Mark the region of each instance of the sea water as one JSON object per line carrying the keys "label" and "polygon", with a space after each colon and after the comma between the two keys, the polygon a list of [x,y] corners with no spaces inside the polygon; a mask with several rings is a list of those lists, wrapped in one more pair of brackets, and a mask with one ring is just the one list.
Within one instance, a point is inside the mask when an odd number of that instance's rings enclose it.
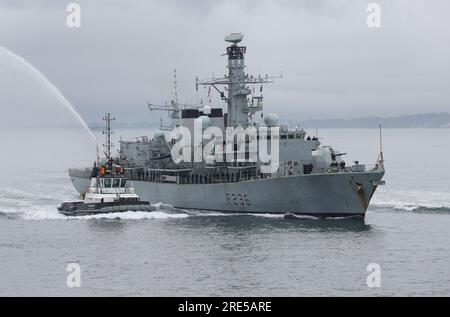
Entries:
{"label": "sea water", "polygon": [[[58,214],[56,208],[61,202],[79,199],[67,175],[67,168],[86,165],[80,153],[86,138],[77,140],[70,130],[39,129],[30,131],[2,129],[2,178],[0,182],[0,295],[54,295],[58,296],[125,295],[135,296],[152,295],[290,296],[313,295],[450,295],[450,129],[388,129],[383,131],[383,146],[386,170],[386,184],[377,191],[364,220],[351,218],[321,219],[310,217],[285,217],[281,215],[249,215],[179,210],[160,202],[153,213],[135,212],[68,218]],[[323,129],[318,132],[323,145],[331,145],[346,153],[347,164],[357,161],[374,164],[379,152],[378,131],[374,129]],[[68,287],[66,270],[69,263],[79,263],[82,285],[74,288]],[[368,287],[368,266],[371,262],[380,266],[380,287]],[[150,129],[116,131],[115,139],[152,134]],[[29,136],[42,143],[14,141],[27,140]],[[42,146],[51,153],[42,153]],[[45,145],[46,140],[55,146]]]}

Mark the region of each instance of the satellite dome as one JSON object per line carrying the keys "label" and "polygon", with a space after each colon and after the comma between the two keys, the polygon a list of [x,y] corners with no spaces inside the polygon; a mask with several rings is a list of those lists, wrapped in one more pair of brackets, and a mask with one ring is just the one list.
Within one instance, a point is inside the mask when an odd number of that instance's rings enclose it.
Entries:
{"label": "satellite dome", "polygon": [[277,127],[279,124],[279,116],[274,113],[270,113],[266,115],[265,114],[264,121],[267,127]]}
{"label": "satellite dome", "polygon": [[165,132],[160,130],[157,130],[154,134],[154,139],[157,140],[164,140],[165,138]]}
{"label": "satellite dome", "polygon": [[197,120],[201,121],[202,129],[206,129],[211,126],[211,121],[209,117],[207,116],[200,116]]}
{"label": "satellite dome", "polygon": [[205,114],[211,114],[211,107],[207,105],[206,105],[202,108],[202,112]]}

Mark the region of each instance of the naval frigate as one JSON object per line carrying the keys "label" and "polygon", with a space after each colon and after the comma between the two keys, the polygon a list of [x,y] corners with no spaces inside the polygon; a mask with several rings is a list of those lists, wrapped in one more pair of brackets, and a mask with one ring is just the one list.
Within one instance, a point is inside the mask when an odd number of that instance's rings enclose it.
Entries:
{"label": "naval frigate", "polygon": [[[234,33],[224,38],[228,45],[225,55],[228,59],[228,74],[222,77],[203,80],[196,78],[196,87],[209,87],[208,95],[213,87],[226,106],[226,112],[220,107],[180,104],[175,90],[171,103],[163,105],[147,104],[151,111],[167,111],[170,119],[170,125],[154,133],[153,137],[144,137],[129,141],[120,141],[118,161],[124,166],[128,178],[133,180],[136,193],[145,200],[169,204],[176,208],[237,213],[287,213],[325,217],[365,216],[370,201],[378,186],[384,184],[383,177],[385,172],[380,130],[380,153],[375,164],[369,165],[356,162],[351,166],[343,160],[345,154],[330,146],[323,146],[317,137],[311,137],[302,129],[280,125],[277,115],[263,113],[263,85],[273,82],[276,77],[266,76],[253,76],[246,73],[245,55],[248,48],[240,45],[244,35]],[[177,140],[164,131],[179,127],[187,127],[191,132],[200,120],[202,127],[213,126],[225,131],[228,127],[277,127],[278,152],[279,162],[275,171],[261,173],[264,162],[227,160],[224,155],[231,151],[233,159],[242,148],[247,159],[251,146],[248,138],[241,139],[229,149],[222,148],[223,161],[203,162],[180,162],[174,159],[172,149]],[[90,168],[73,168],[68,170],[73,185],[81,195],[89,185]],[[254,85],[259,88],[256,96]],[[254,117],[261,118],[259,123]],[[263,138],[258,134],[257,139]]]}

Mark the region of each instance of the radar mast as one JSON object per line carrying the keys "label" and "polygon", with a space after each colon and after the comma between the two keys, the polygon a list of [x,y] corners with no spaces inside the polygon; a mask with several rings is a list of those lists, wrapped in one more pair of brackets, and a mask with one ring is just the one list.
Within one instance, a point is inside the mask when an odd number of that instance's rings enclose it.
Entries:
{"label": "radar mast", "polygon": [[[222,78],[215,78],[203,80],[196,80],[196,86],[211,86],[220,93],[222,100],[227,101],[227,126],[232,127],[247,127],[249,124],[249,117],[259,111],[262,111],[263,107],[262,84],[273,83],[274,78],[282,78],[282,76],[276,77],[265,75],[263,78],[261,75],[257,76],[249,75],[245,73],[246,66],[245,61],[246,47],[237,45],[243,40],[244,35],[240,33],[233,33],[225,37],[225,41],[232,44],[226,50],[224,55],[228,56],[228,66],[229,73]],[[250,90],[250,85],[257,85],[261,85],[260,91],[261,95],[256,97],[248,98],[256,89]],[[228,94],[227,98],[224,92],[220,91],[216,86],[223,85],[227,86]]]}

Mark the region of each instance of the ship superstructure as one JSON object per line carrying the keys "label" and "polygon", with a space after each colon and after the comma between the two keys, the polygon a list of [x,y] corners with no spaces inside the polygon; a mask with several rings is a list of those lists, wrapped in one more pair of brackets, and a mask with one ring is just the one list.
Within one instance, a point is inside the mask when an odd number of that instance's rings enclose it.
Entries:
{"label": "ship superstructure", "polygon": [[[196,79],[196,88],[205,86],[217,92],[227,107],[225,113],[221,107],[179,105],[176,91],[172,102],[163,106],[149,105],[149,110],[168,110],[171,123],[165,130],[183,127],[195,134],[196,126],[200,126],[202,131],[214,126],[226,136],[229,128],[256,129],[255,139],[259,142],[278,141],[278,163],[275,170],[267,172],[263,169],[271,164],[260,159],[261,150],[260,143],[255,147],[250,137],[234,138],[231,145],[221,140],[215,142],[210,153],[214,160],[190,160],[179,162],[173,157],[173,149],[179,139],[162,129],[154,134],[153,138],[146,137],[133,141],[120,142],[119,159],[124,166],[127,176],[134,181],[136,191],[143,199],[171,204],[176,208],[232,212],[267,213],[290,213],[323,216],[337,216],[364,215],[377,186],[383,184],[384,166],[382,153],[374,166],[356,163],[350,166],[343,160],[344,154],[329,146],[323,146],[317,137],[311,137],[301,128],[292,129],[280,124],[277,115],[263,113],[263,85],[273,82],[276,77],[247,75],[245,61],[246,47],[240,45],[244,35],[234,33],[224,38],[229,45],[226,50],[228,61],[228,74],[221,78],[213,78],[204,80]],[[86,185],[86,170],[70,169],[70,175],[77,190],[82,193]],[[195,158],[197,149],[194,141],[189,158]],[[206,144],[202,141],[196,146],[203,150]],[[256,160],[248,159],[257,156]]]}

